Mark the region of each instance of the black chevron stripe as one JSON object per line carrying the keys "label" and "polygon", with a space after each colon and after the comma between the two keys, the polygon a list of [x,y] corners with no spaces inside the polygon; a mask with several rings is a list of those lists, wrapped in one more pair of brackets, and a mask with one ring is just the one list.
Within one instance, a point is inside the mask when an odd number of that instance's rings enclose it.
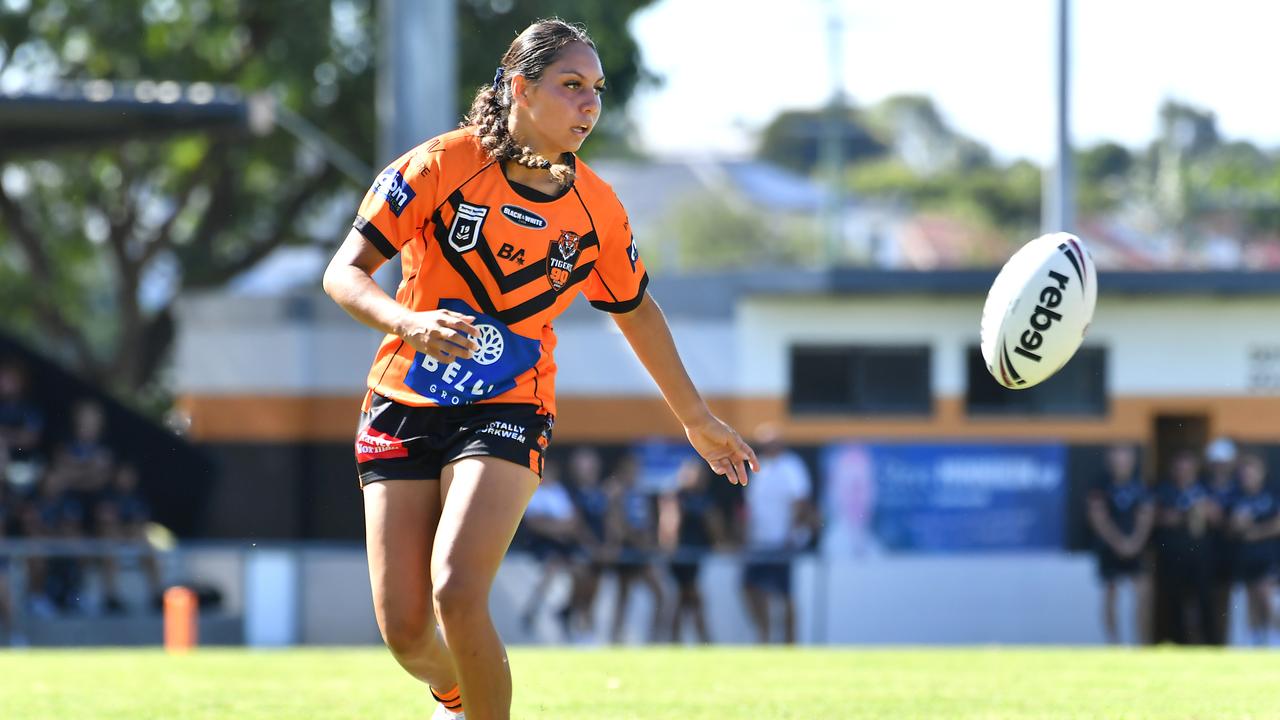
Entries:
{"label": "black chevron stripe", "polygon": [[1084,278],[1082,269],[1073,251],[1064,243],[1059,245],[1059,249],[1064,253],[1074,267],[1082,288],[1084,287]]}
{"label": "black chevron stripe", "polygon": [[[569,280],[559,292],[549,287],[546,291],[516,306],[503,310],[498,310],[487,293],[481,280],[464,259],[448,242],[448,230],[438,211],[433,216],[434,236],[445,258],[464,281],[480,306],[479,311],[496,318],[508,325],[524,320],[551,306],[560,294],[567,292],[575,285],[588,277],[595,263],[591,261],[575,268]],[[536,268],[540,277],[546,277],[540,263]],[[479,245],[484,246],[482,237]]]}
{"label": "black chevron stripe", "polygon": [[[529,264],[510,274],[505,274],[484,233],[482,225],[475,250],[496,282],[500,291],[505,294],[515,291],[528,284],[545,277],[545,270],[541,262]],[[580,251],[599,244],[594,230],[580,238]],[[456,214],[459,206],[465,199],[458,190],[448,197],[448,203]]]}
{"label": "black chevron stripe", "polygon": [[1003,355],[1005,368],[1006,368],[1016,384],[1020,385],[1026,383],[1017,372],[1008,353],[1007,347],[1002,346],[1001,350]]}

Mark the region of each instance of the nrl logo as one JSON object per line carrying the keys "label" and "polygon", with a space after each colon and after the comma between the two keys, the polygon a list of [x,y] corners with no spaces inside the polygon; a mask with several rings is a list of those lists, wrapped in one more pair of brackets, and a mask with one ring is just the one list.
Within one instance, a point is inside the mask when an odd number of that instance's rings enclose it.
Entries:
{"label": "nrl logo", "polygon": [[558,292],[568,283],[580,250],[580,236],[569,231],[561,231],[560,236],[552,242],[548,252],[546,270],[549,283],[554,290]]}

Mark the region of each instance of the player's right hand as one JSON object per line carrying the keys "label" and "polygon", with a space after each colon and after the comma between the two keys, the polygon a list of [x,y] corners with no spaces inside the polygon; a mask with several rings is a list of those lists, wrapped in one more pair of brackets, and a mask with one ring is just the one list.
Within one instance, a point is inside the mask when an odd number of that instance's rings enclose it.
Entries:
{"label": "player's right hand", "polygon": [[397,334],[414,349],[436,360],[446,364],[458,359],[470,358],[479,348],[479,331],[473,324],[475,317],[444,309],[406,313],[397,324]]}

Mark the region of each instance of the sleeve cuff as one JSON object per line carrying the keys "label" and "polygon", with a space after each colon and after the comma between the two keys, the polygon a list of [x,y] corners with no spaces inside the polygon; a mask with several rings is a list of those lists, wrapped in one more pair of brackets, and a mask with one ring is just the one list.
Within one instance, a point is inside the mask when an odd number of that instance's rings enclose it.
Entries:
{"label": "sleeve cuff", "polygon": [[388,259],[393,258],[399,252],[374,224],[361,216],[357,215],[353,224],[354,228],[373,245]]}
{"label": "sleeve cuff", "polygon": [[590,303],[596,309],[616,314],[628,313],[635,309],[641,304],[644,299],[649,279],[646,271],[640,280],[638,288],[634,297],[630,300],[615,302],[609,302],[592,300]]}

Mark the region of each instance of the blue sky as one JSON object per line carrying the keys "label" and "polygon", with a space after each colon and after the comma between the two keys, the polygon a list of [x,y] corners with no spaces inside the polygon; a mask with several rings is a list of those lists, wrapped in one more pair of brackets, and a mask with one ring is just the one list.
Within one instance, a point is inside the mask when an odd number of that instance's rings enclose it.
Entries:
{"label": "blue sky", "polygon": [[[640,43],[646,65],[666,78],[663,86],[643,91],[632,104],[642,146],[656,153],[736,154],[753,148],[755,132],[781,109],[819,106],[831,93],[827,16],[832,8],[842,17],[843,88],[857,102],[865,105],[895,94],[914,93],[932,96],[951,125],[992,147],[1001,158],[1050,159],[1053,148],[1054,0],[696,0],[662,0],[633,19],[632,29]],[[1109,138],[1134,147],[1148,142],[1156,133],[1158,105],[1165,98],[1176,98],[1214,111],[1224,134],[1280,148],[1280,40],[1280,4],[1253,0],[1073,0],[1073,136],[1079,145]]]}

